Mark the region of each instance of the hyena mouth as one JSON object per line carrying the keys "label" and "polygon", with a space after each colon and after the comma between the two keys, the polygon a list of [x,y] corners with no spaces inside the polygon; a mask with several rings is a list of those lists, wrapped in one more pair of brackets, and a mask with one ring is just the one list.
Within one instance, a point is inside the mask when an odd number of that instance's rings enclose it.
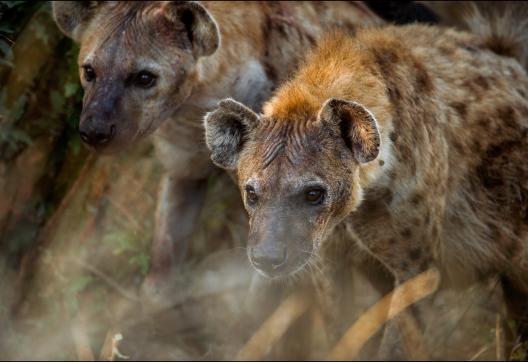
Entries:
{"label": "hyena mouth", "polygon": [[267,268],[267,270],[262,268],[250,258],[250,262],[252,266],[258,273],[267,278],[274,281],[288,281],[309,273],[314,270],[318,270],[316,259],[314,256],[313,252],[309,252],[308,257],[302,259],[298,259],[297,262],[292,263],[290,262],[286,262],[282,264],[275,267]]}

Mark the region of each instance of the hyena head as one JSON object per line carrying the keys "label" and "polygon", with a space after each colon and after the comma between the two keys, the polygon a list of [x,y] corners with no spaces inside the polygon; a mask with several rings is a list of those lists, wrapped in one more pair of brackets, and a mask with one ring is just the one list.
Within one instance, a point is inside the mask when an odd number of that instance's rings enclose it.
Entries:
{"label": "hyena head", "polygon": [[53,2],[53,14],[58,25],[64,33],[80,43],[81,47],[78,60],[81,81],[85,92],[79,130],[81,138],[90,148],[104,152],[116,151],[151,133],[165,120],[171,116],[189,95],[197,76],[196,64],[199,58],[213,54],[219,46],[219,33],[216,23],[205,8],[197,2],[98,2]]}
{"label": "hyena head", "polygon": [[372,114],[359,103],[332,98],[328,100],[318,109],[284,117],[278,117],[266,107],[260,116],[234,100],[223,100],[217,109],[205,117],[206,142],[212,154],[212,160],[221,168],[237,170],[238,181],[244,203],[250,217],[250,228],[248,244],[248,255],[254,267],[268,277],[284,277],[300,271],[317,253],[329,232],[361,203],[362,191],[359,178],[359,166],[375,159],[379,153],[380,139],[377,124]]}

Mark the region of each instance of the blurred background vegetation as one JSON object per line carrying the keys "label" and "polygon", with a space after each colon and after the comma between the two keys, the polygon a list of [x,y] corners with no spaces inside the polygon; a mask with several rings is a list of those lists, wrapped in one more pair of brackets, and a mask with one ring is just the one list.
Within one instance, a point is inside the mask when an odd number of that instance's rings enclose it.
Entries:
{"label": "blurred background vegetation", "polygon": [[[199,359],[232,358],[256,327],[243,324],[249,319],[244,305],[254,272],[247,264],[244,248],[247,220],[236,188],[227,176],[220,173],[210,179],[206,205],[201,216],[200,227],[193,239],[188,260],[173,282],[177,295],[168,309],[147,311],[138,298],[138,291],[148,267],[158,183],[162,168],[156,160],[149,140],[117,155],[98,157],[91,154],[81,145],[77,131],[82,102],[82,90],[79,83],[77,61],[78,46],[61,34],[52,20],[50,3],[31,1],[0,1],[0,341],[0,359],[67,359],[120,358],[112,352],[112,338],[121,332],[124,337],[120,350],[135,359]],[[474,286],[465,293],[446,292],[437,302],[437,314],[430,316],[429,338],[442,358],[496,359],[496,310],[501,310],[495,283]],[[380,296],[355,276],[354,312],[346,317],[351,323]],[[267,305],[259,304],[259,314],[268,315],[290,286],[280,286],[276,298]],[[298,346],[289,345],[289,355],[277,347],[277,356],[297,356],[307,350],[301,341]]]}
{"label": "blurred background vegetation", "polygon": [[[0,358],[35,358],[70,359],[79,357],[77,330],[72,331],[79,322],[87,333],[96,336],[88,343],[96,352],[102,348],[108,330],[119,315],[115,309],[140,308],[137,292],[148,267],[154,212],[161,167],[154,158],[151,144],[147,141],[119,155],[104,157],[94,157],[81,145],[77,131],[82,102],[82,90],[79,83],[77,62],[78,46],[60,32],[52,20],[50,3],[31,1],[0,1],[0,286]],[[206,240],[214,238],[213,249],[232,248],[234,242],[242,242],[246,222],[239,207],[228,207],[226,199],[238,200],[237,192],[226,176],[212,178],[210,185],[209,206],[202,217],[204,226],[195,236],[188,266],[194,266],[206,253]],[[237,235],[236,222],[241,226]],[[182,273],[182,280],[189,277]]]}

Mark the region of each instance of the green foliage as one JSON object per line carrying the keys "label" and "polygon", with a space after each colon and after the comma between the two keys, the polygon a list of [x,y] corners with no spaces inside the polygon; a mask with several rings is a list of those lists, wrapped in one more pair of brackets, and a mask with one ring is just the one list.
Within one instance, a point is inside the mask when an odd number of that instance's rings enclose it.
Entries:
{"label": "green foliage", "polygon": [[12,59],[12,54],[11,47],[17,34],[23,27],[28,19],[38,7],[42,6],[42,2],[34,1],[0,1],[0,65],[3,65],[11,67],[13,66]]}
{"label": "green foliage", "polygon": [[[103,236],[103,243],[105,243],[111,248],[112,252],[115,256],[120,256],[125,258],[131,267],[138,269],[142,276],[147,274],[149,263],[149,255],[147,254],[148,248],[146,247],[149,240],[140,234],[131,232],[129,227],[124,229],[121,228],[107,233]],[[131,271],[125,271],[128,273]]]}
{"label": "green foliage", "polygon": [[[46,41],[53,35],[57,39],[58,31],[52,21],[48,3],[29,1],[0,1],[0,58],[5,61],[0,63],[0,82],[4,82],[0,91],[0,162],[9,166],[27,149],[44,154],[45,165],[39,179],[35,180],[34,194],[24,207],[24,216],[10,222],[10,226],[0,236],[0,252],[6,252],[15,265],[19,256],[31,248],[42,225],[55,209],[74,178],[75,174],[82,166],[82,162],[77,162],[64,171],[64,166],[70,158],[84,158],[77,131],[82,102],[82,90],[79,84],[77,62],[79,48],[70,40],[64,37],[52,44]],[[44,61],[37,74],[21,73],[30,59],[12,59],[11,47],[17,45],[17,36],[23,32],[27,47],[28,35],[31,43],[31,38],[44,40],[45,54],[51,53]],[[16,83],[19,78],[29,79],[30,83]],[[57,180],[57,175],[68,171],[68,175]],[[8,102],[8,94],[18,97]],[[10,62],[10,67],[2,67],[6,60]],[[27,84],[26,88],[20,88],[20,84]],[[47,24],[46,28],[41,24]]]}

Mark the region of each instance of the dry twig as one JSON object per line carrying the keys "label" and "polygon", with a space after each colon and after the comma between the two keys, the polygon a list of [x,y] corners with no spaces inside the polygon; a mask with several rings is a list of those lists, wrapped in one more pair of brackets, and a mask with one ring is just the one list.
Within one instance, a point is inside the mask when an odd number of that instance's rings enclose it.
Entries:
{"label": "dry twig", "polygon": [[263,359],[272,346],[279,340],[293,323],[295,321],[307,311],[310,305],[309,299],[304,293],[296,292],[288,297],[262,325],[239,352],[237,358],[239,360],[259,360]]}
{"label": "dry twig", "polygon": [[73,341],[75,346],[78,361],[94,361],[95,359],[91,346],[89,337],[86,331],[85,324],[86,326],[84,315],[81,308],[77,317],[73,322],[71,328]]}
{"label": "dry twig", "polygon": [[124,355],[120,352],[118,348],[121,341],[122,341],[123,337],[121,333],[118,333],[112,328],[107,331],[104,343],[99,356],[99,361],[114,361],[117,357],[121,359],[129,359],[130,357]]}
{"label": "dry twig", "polygon": [[496,359],[500,361],[505,360],[504,338],[504,332],[502,326],[502,319],[500,313],[496,313],[496,325],[495,329],[496,345]]}
{"label": "dry twig", "polygon": [[368,340],[381,329],[385,322],[393,318],[408,307],[433,293],[437,290],[440,278],[439,273],[436,269],[431,269],[409,280],[384,297],[373,306],[368,309],[348,330],[327,357],[327,360],[342,360],[355,358],[361,349]]}

